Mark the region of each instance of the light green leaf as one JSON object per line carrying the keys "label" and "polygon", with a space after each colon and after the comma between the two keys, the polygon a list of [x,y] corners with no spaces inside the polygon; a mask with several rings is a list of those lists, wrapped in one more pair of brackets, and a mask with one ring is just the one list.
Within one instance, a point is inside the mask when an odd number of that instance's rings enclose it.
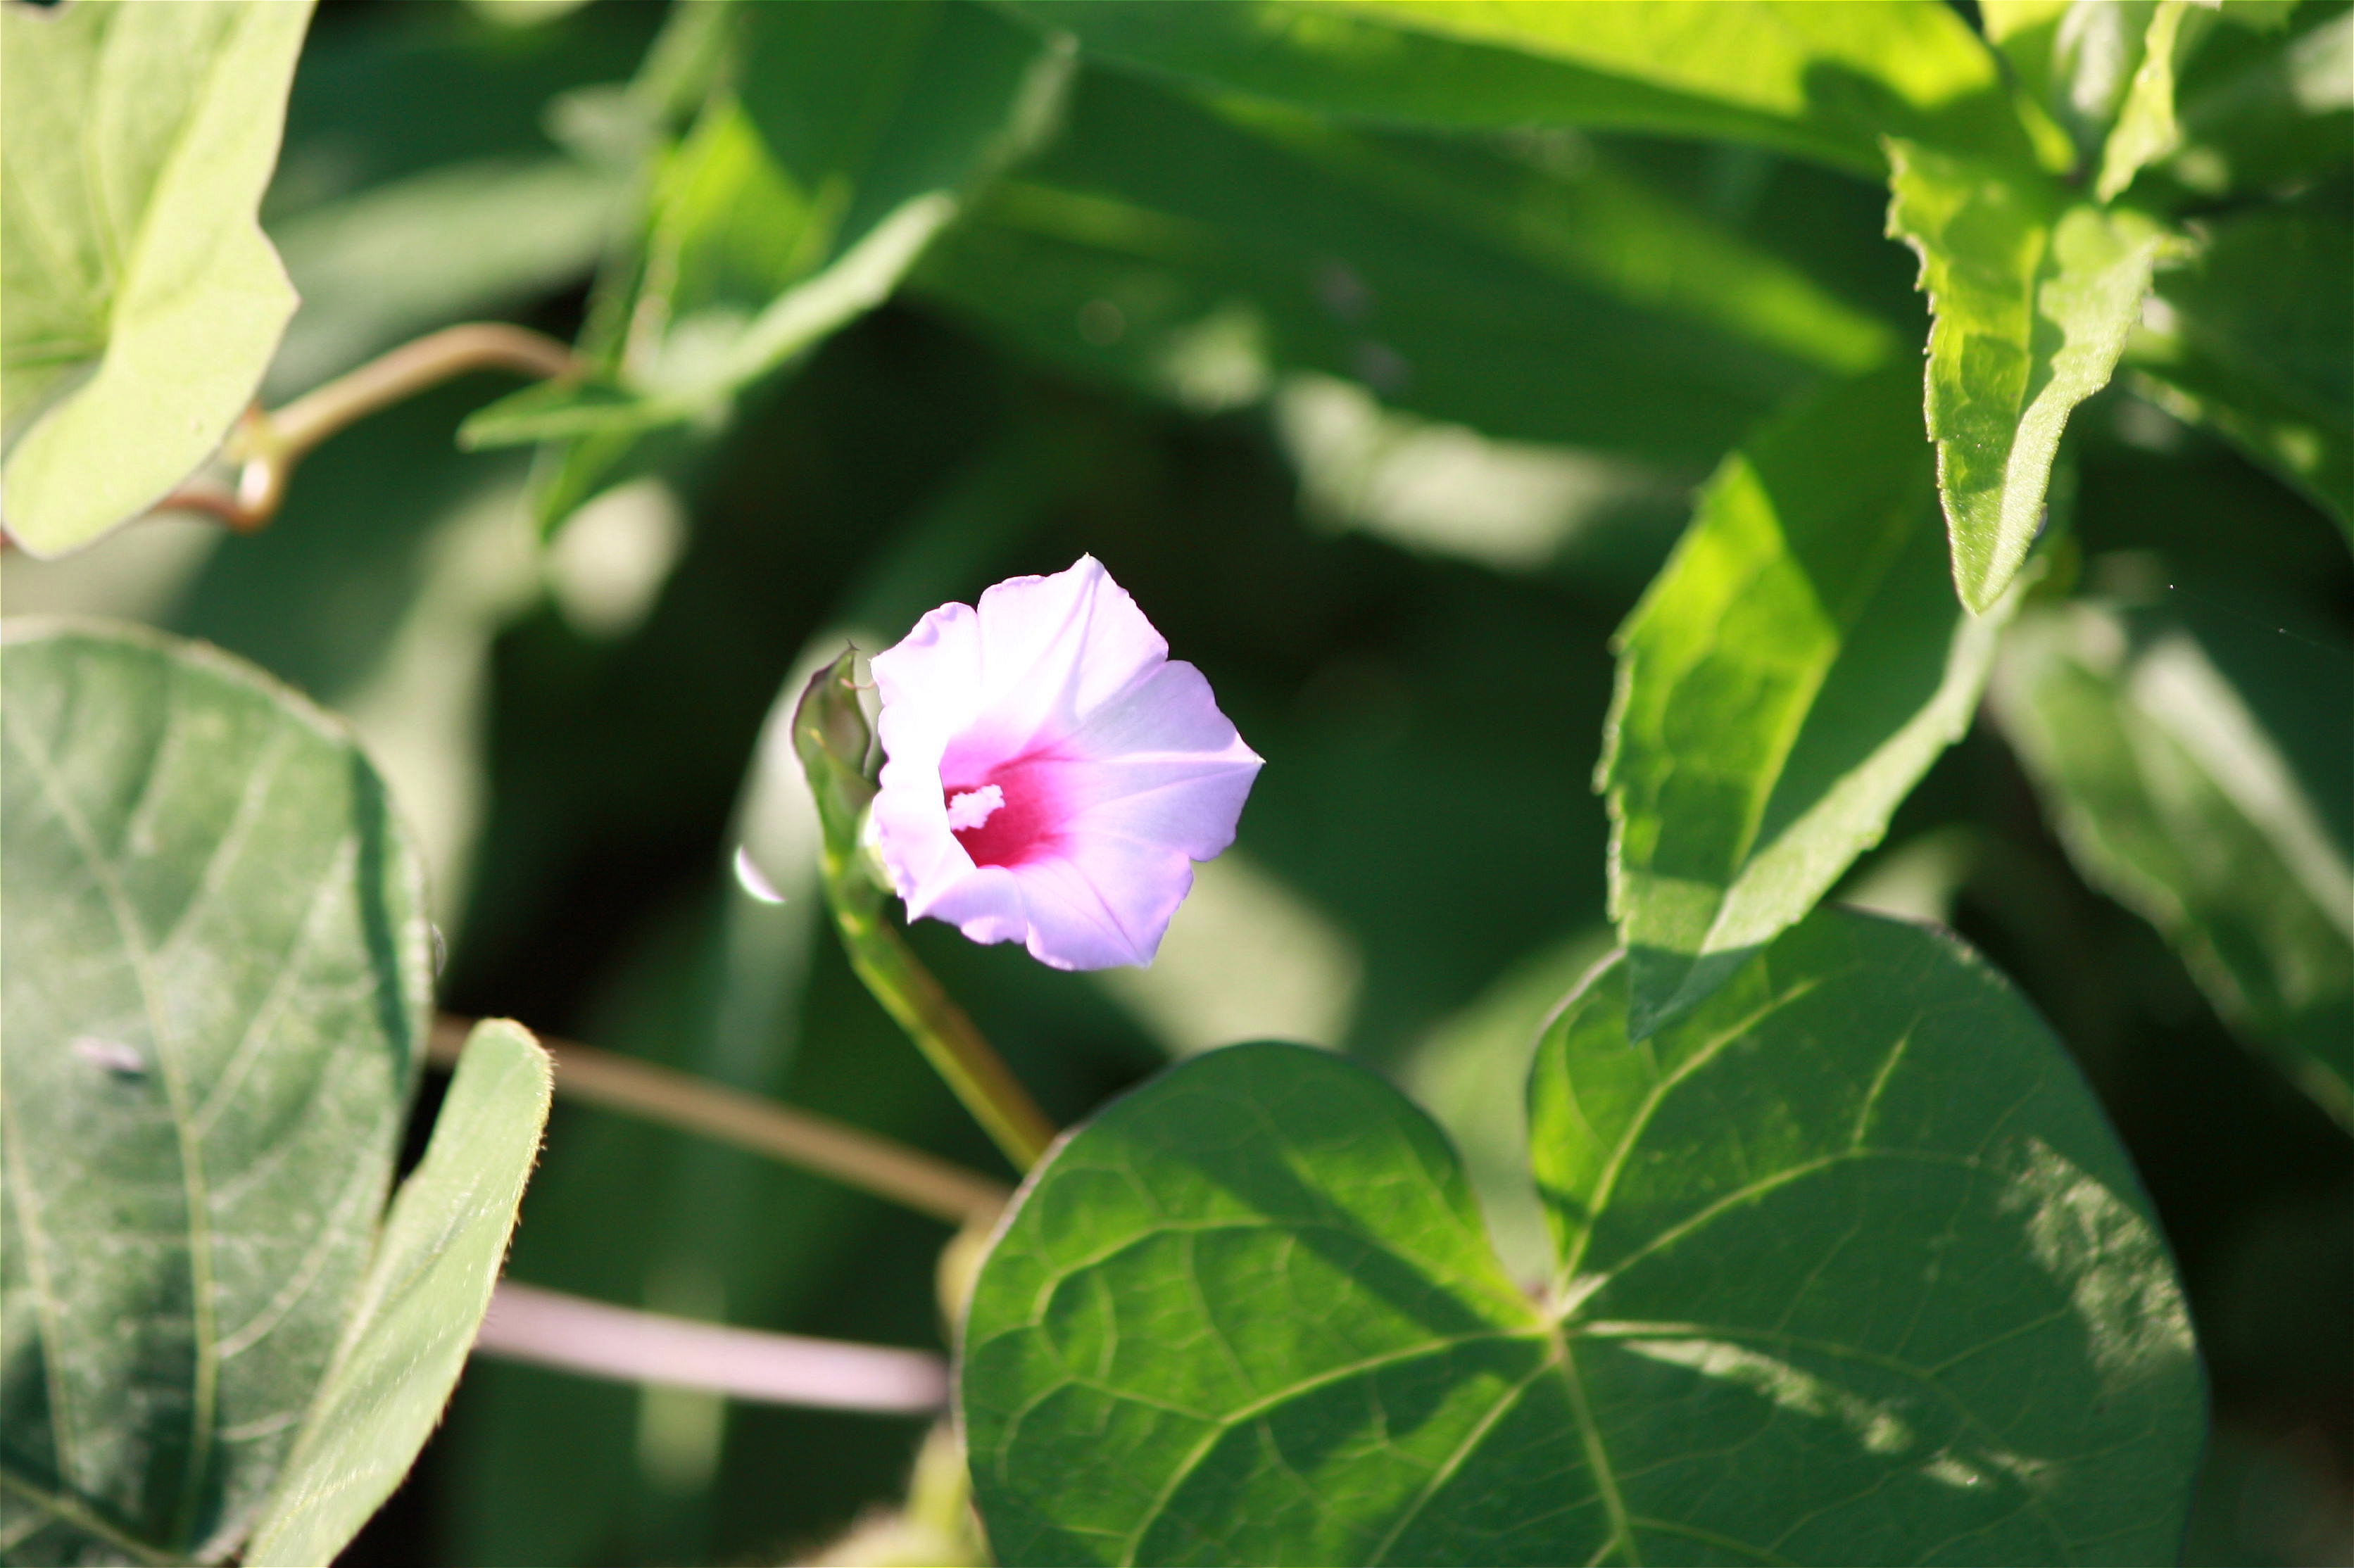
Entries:
{"label": "light green leaf", "polygon": [[980,1276],[967,1323],[960,1393],[976,1493],[998,1560],[1025,1563],[2148,1563],[2171,1553],[2202,1425],[2200,1378],[2173,1271],[2128,1168],[2062,1050],[2011,989],[1951,940],[1897,922],[1826,911],[1792,931],[1691,1019],[1638,1046],[1627,1039],[1623,965],[1592,978],[1548,1032],[1530,1086],[1532,1154],[1555,1230],[1560,1278],[1532,1299],[1497,1265],[1455,1152],[1435,1125],[1382,1080],[1346,1061],[1299,1047],[1248,1044],[1195,1057],[1097,1114],[1034,1173]]}
{"label": "light green leaf", "polygon": [[2341,196],[2324,189],[2286,205],[2250,209],[2214,220],[2206,243],[2190,264],[2158,277],[2158,302],[2127,347],[2137,386],[2179,415],[2211,427],[2331,513],[2354,539],[2354,291],[2342,286],[2354,273],[2354,229]]}
{"label": "light green leaf", "polygon": [[221,1560],[246,1534],[334,1350],[366,1260],[417,1068],[429,983],[418,871],[375,775],[338,726],[251,668],[206,647],[123,630],[18,624],[5,644],[0,837],[9,911],[5,961],[5,1236],[0,1238],[0,1345],[9,1408],[0,1439],[0,1539],[17,1561]]}
{"label": "light green leaf", "polygon": [[0,369],[5,369],[5,525],[31,554],[48,556],[78,547],[155,503],[218,448],[255,392],[296,299],[254,216],[276,158],[290,78],[310,15],[309,0],[224,0],[201,5],[82,0],[51,11],[13,3],[0,8]]}
{"label": "light green leaf", "polygon": [[2274,1054],[2285,1072],[2342,1123],[2354,1128],[2354,666],[2342,650],[2084,602],[2023,619],[2007,640],[1996,681],[1994,711],[2039,788],[2052,821],[2084,874],[2163,930],[2225,1018]]}
{"label": "light green leaf", "polygon": [[330,1562],[398,1485],[440,1418],[487,1308],[549,1109],[552,1084],[550,1059],[524,1028],[507,1021],[485,1021],[469,1036],[425,1155],[393,1202],[344,1341],[306,1418],[244,1561],[254,1568],[296,1568]]}
{"label": "light green leaf", "polygon": [[2028,135],[2007,97],[1993,56],[1949,8],[1866,0],[1839,5],[1776,5],[1765,0],[1657,0],[1646,5],[1534,4],[1522,0],[1259,0],[1212,6],[1175,0],[1016,0],[1016,7],[1045,25],[1073,31],[1089,55],[1326,113],[1394,123],[1469,130],[1583,125],[1753,142],[1876,176],[1884,167],[1880,138],[1890,132],[1984,156],[2031,161]]}
{"label": "light green leaf", "polygon": [[1842,387],[1785,418],[1728,460],[1706,489],[1691,527],[1620,633],[1617,686],[1597,779],[1612,814],[1611,906],[1626,947],[1637,1037],[1706,996],[1755,950],[1804,915],[1861,853],[1878,842],[1893,810],[1931,763],[1969,724],[2009,599],[1982,617],[1963,610],[1950,590],[1908,368],[1894,368]]}
{"label": "light green leaf", "polygon": [[[628,448],[618,437],[725,414],[736,395],[887,298],[924,247],[957,215],[974,186],[1044,133],[1068,69],[1067,54],[986,7],[951,0],[886,5],[826,1],[743,8],[739,93],[714,96],[684,139],[657,154],[642,243],[583,344],[605,381],[573,397],[536,387],[483,411],[461,432],[471,447],[548,440],[582,440],[577,461],[610,467]],[[561,486],[568,494],[594,481],[574,473]]]}
{"label": "light green leaf", "polygon": [[2212,15],[2191,15],[2190,0],[2158,0],[2147,26],[2137,60],[2114,126],[2104,146],[2095,188],[2096,196],[2105,204],[2123,193],[2141,168],[2172,154],[2182,142],[2175,107],[2177,67]]}
{"label": "light green leaf", "polygon": [[2041,526],[2046,489],[2062,429],[2073,408],[2107,383],[2144,301],[2155,265],[2176,244],[2167,229],[2141,214],[2070,203],[2046,183],[2015,177],[1912,143],[1893,142],[1889,233],[1910,245],[1922,260],[1921,283],[1935,311],[1926,377],[1927,425],[1937,448],[1940,493],[1951,536],[1954,578],[1965,604],[1982,613],[2000,598]]}

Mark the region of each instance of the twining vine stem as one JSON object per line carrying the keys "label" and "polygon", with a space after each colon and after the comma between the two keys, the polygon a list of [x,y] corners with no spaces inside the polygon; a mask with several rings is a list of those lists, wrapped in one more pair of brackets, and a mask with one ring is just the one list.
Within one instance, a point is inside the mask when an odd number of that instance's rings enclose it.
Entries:
{"label": "twining vine stem", "polygon": [[[541,1036],[554,1061],[555,1090],[567,1098],[606,1107],[801,1167],[960,1227],[990,1223],[1012,1196],[1008,1188],[991,1179],[863,1129],[656,1065],[577,1043]],[[454,1065],[473,1021],[446,1014],[438,1019],[429,1041],[428,1060],[443,1066]]]}
{"label": "twining vine stem", "polygon": [[194,511],[209,514],[238,532],[253,532],[268,523],[281,504],[294,465],[320,442],[360,418],[461,374],[482,369],[505,369],[541,378],[578,376],[587,366],[569,347],[542,334],[504,323],[476,323],[448,327],[408,343],[274,410],[250,409],[223,448],[223,455],[237,470],[233,489],[201,483],[184,486],[157,503],[154,511]]}

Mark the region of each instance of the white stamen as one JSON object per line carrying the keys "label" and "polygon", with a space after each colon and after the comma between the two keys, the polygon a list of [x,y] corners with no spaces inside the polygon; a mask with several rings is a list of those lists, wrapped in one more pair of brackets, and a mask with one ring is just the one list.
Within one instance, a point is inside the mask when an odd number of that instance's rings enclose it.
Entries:
{"label": "white stamen", "polygon": [[1005,803],[1001,787],[991,784],[976,790],[958,793],[949,799],[947,809],[948,824],[952,832],[965,832],[981,827],[991,816]]}

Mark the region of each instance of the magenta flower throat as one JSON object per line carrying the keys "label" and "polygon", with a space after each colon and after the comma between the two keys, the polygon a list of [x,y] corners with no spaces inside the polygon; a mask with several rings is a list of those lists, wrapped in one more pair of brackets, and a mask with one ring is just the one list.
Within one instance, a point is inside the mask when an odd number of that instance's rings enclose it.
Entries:
{"label": "magenta flower throat", "polygon": [[1086,556],[1064,573],[1009,579],[983,592],[976,608],[954,602],[929,612],[903,641],[871,662],[882,705],[879,731],[886,758],[872,814],[878,852],[910,916],[945,919],[980,943],[1021,940],[1040,961],[1069,970],[1150,963],[1193,880],[1193,865],[1226,849],[1262,759],[1246,746],[1193,664],[1169,660],[1167,644],[1097,561]]}

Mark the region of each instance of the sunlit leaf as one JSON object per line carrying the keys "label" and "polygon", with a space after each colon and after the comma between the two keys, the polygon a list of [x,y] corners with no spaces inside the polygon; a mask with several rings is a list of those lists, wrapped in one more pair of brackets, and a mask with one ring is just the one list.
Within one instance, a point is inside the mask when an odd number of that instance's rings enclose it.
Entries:
{"label": "sunlit leaf", "polygon": [[219,1560],[248,1531],[329,1361],[367,1259],[416,1070],[428,991],[427,938],[415,866],[373,773],[337,726],[239,661],[150,634],[32,625],[13,630],[4,658],[6,1082],[0,1331],[8,1415],[0,1434],[0,1535],[16,1561]]}
{"label": "sunlit leaf", "polygon": [[1931,457],[1919,440],[1912,371],[1904,366],[1847,386],[1787,418],[1727,461],[1704,493],[1691,528],[1621,633],[1618,684],[1599,779],[1613,815],[1612,907],[1627,948],[1633,1024],[1638,1036],[1707,995],[1750,954],[1805,914],[1857,856],[1880,840],[1893,810],[1972,716],[2008,605],[1975,617],[1954,600],[1934,505]]}
{"label": "sunlit leaf", "polygon": [[254,217],[277,154],[287,87],[310,15],[308,0],[172,5],[83,0],[54,10],[11,3],[0,10],[5,111],[0,157],[0,367],[5,369],[5,524],[11,537],[37,556],[70,551],[155,503],[215,451],[252,397],[296,299]]}
{"label": "sunlit leaf", "polygon": [[2137,384],[2179,415],[2210,426],[2330,512],[2354,539],[2354,291],[2338,286],[2354,274],[2354,227],[2342,195],[2324,190],[2290,204],[2249,209],[2213,220],[2207,242],[2190,263],[2158,276],[2157,306],[2128,347]]}
{"label": "sunlit leaf", "polygon": [[1982,613],[2002,596],[2041,526],[2046,489],[2064,424],[2074,407],[2106,384],[2142,306],[2155,265],[2176,243],[2165,228],[2140,214],[2067,202],[2054,187],[1903,142],[1894,142],[1889,232],[1912,246],[1922,260],[1921,281],[1935,312],[1927,373],[1927,427],[1937,446],[1940,493],[1951,536],[1954,579],[1965,604]]}
{"label": "sunlit leaf", "polygon": [[1884,167],[1880,139],[1890,132],[1981,155],[2028,158],[2028,137],[2007,99],[1994,58],[1955,13],[1943,6],[1897,4],[1775,5],[1757,0],[1677,0],[1638,5],[1465,3],[1461,0],[1258,0],[1210,6],[1178,0],[1029,0],[1018,7],[1045,25],[1072,30],[1091,55],[1334,114],[1403,124],[1484,129],[1584,125],[1755,142],[1872,175]]}
{"label": "sunlit leaf", "polygon": [[2127,1166],[2062,1050],[2014,992],[1951,939],[1870,916],[1824,912],[1792,931],[1690,1019],[1638,1046],[1628,1040],[1623,966],[1591,979],[1548,1031],[1531,1084],[1531,1151],[1554,1227],[1560,1278],[1532,1298],[1497,1264],[1455,1152],[1433,1123],[1380,1079],[1341,1059],[1294,1046],[1248,1044],[1196,1057],[1097,1115],[1034,1174],[981,1276],[967,1324],[960,1392],[976,1495],[1000,1561],[1027,1563],[2143,1563],[2170,1555],[2203,1423],[2200,1380],[2174,1273]]}
{"label": "sunlit leaf", "polygon": [[2285,1071],[2340,1121],[2354,1127],[2354,662],[2342,651],[2224,625],[2197,627],[2171,618],[2084,603],[2024,619],[2005,642],[1994,709],[2035,779],[2053,821],[2084,874],[2164,930],[2224,1017],[2274,1054]]}
{"label": "sunlit leaf", "polygon": [[2179,62],[2212,16],[2194,11],[2190,0],[2159,0],[2147,21],[2138,58],[2114,125],[2104,145],[2094,189],[2100,201],[2111,201],[2125,191],[2141,167],[2171,154],[2181,143],[2181,131],[2176,116],[2176,80]]}
{"label": "sunlit leaf", "polygon": [[461,1057],[422,1162],[402,1184],[387,1218],[345,1339],[308,1414],[243,1562],[258,1568],[298,1568],[331,1561],[398,1485],[439,1420],[487,1308],[549,1107],[552,1083],[549,1058],[524,1028],[504,1020],[477,1024]]}

